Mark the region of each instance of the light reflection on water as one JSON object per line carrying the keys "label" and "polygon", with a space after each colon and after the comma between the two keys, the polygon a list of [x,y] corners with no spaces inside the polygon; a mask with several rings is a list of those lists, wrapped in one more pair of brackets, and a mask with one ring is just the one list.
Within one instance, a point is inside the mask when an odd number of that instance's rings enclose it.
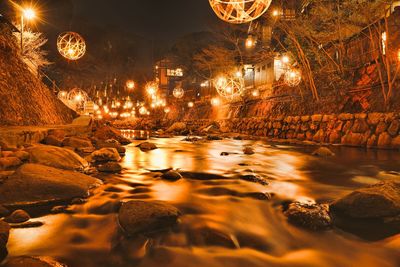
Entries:
{"label": "light reflection on water", "polygon": [[[144,141],[136,141],[127,147],[127,153],[122,162],[124,173],[108,177],[107,181],[86,204],[72,207],[75,214],[52,215],[37,219],[46,222],[45,226],[35,229],[16,229],[12,231],[8,247],[11,255],[41,255],[52,256],[72,266],[215,266],[399,266],[400,235],[373,242],[366,241],[337,229],[321,233],[312,233],[288,224],[277,204],[280,200],[293,199],[305,201],[332,200],[373,179],[380,180],[397,175],[386,171],[400,171],[398,154],[390,152],[367,152],[355,149],[336,148],[337,158],[323,159],[310,156],[313,149],[287,146],[272,147],[260,141],[246,141],[228,140],[196,143],[182,142],[180,137],[169,139],[152,139],[160,149],[144,153],[135,146]],[[173,231],[157,235],[150,239],[142,237],[123,242],[118,231],[116,214],[112,212],[98,212],[98,207],[107,207],[107,203],[131,199],[156,200],[166,201],[181,209],[182,215],[179,224]],[[210,173],[222,175],[231,179],[215,180],[199,180],[183,179],[173,183],[160,180],[156,174],[147,170],[174,168],[187,172]],[[236,179],[238,174],[247,174],[252,172],[268,178],[270,184],[265,186]],[[277,194],[272,201],[265,201],[239,196],[250,192],[267,192]],[[251,144],[257,153],[250,156],[243,155],[242,148]],[[230,152],[230,156],[220,156],[221,152]]]}

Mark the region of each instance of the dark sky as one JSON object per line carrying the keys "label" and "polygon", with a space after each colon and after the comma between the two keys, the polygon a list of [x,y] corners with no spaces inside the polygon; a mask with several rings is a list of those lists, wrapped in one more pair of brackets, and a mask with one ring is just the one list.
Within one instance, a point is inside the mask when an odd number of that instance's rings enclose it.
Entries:
{"label": "dark sky", "polygon": [[99,25],[115,25],[128,31],[139,34],[150,39],[161,39],[170,42],[179,37],[187,33],[205,30],[207,30],[211,24],[215,23],[217,19],[210,6],[208,0],[113,0],[73,0],[75,8],[74,15],[86,19],[91,23]]}

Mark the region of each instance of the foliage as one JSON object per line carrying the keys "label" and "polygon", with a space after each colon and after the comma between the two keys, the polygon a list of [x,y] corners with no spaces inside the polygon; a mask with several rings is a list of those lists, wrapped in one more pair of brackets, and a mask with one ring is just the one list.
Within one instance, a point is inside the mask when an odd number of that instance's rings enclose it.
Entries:
{"label": "foliage", "polygon": [[[24,30],[23,35],[23,48],[22,52],[20,46],[17,47],[19,48],[22,60],[26,63],[30,71],[34,74],[38,74],[39,69],[46,66],[52,64],[46,59],[47,52],[43,50],[43,46],[49,41],[44,37],[42,33],[38,32],[34,32],[28,29],[29,30]],[[19,45],[21,42],[21,33],[15,33],[15,37],[16,37]]]}

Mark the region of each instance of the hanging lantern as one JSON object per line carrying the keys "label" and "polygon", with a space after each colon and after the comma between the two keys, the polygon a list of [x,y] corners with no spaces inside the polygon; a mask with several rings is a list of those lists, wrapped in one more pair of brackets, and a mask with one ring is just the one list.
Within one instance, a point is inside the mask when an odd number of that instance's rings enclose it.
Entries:
{"label": "hanging lantern", "polygon": [[153,97],[157,93],[158,89],[158,83],[156,82],[148,82],[145,87],[146,90],[149,95]]}
{"label": "hanging lantern", "polygon": [[87,93],[84,91],[78,88],[75,88],[73,89],[67,93],[66,100],[67,105],[72,109],[76,111],[79,109],[83,108],[88,101],[90,101],[90,99]]}
{"label": "hanging lantern", "polygon": [[174,97],[179,99],[183,97],[184,95],[184,90],[182,88],[178,87],[173,90],[173,95]]}
{"label": "hanging lantern", "polygon": [[144,115],[148,112],[146,108],[144,106],[139,109],[139,113],[142,115]]}
{"label": "hanging lantern", "polygon": [[273,0],[209,0],[211,6],[214,11],[219,18],[227,22],[235,24],[247,23],[252,21],[258,18],[264,14],[268,9],[272,1]]}
{"label": "hanging lantern", "polygon": [[291,87],[295,87],[299,85],[302,79],[300,71],[295,69],[290,69],[285,73],[284,80],[285,84],[286,84]]}
{"label": "hanging lantern", "polygon": [[72,32],[67,32],[59,35],[57,41],[57,47],[60,54],[64,57],[70,60],[77,60],[83,57],[86,52],[86,45],[84,40],[78,33]]}
{"label": "hanging lantern", "polygon": [[189,102],[188,105],[189,108],[193,108],[194,107],[194,103],[193,102]]}
{"label": "hanging lantern", "polygon": [[244,87],[244,80],[243,78],[238,76],[239,75],[233,75],[235,76],[227,77],[229,78],[222,76],[220,77],[215,80],[214,85],[219,95],[223,97],[232,99],[233,98],[242,94]]}
{"label": "hanging lantern", "polygon": [[67,96],[68,96],[68,92],[64,91],[59,91],[57,95],[57,98],[63,102],[63,103],[67,105],[66,101],[67,102],[68,101]]}
{"label": "hanging lantern", "polygon": [[135,88],[135,82],[131,80],[128,80],[126,83],[126,85],[127,89],[132,90]]}

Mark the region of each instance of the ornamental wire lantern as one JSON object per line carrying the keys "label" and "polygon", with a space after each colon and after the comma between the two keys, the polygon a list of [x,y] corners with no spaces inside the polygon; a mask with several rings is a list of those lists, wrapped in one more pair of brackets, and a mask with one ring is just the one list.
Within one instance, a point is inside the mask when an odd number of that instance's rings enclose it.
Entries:
{"label": "ornamental wire lantern", "polygon": [[68,100],[67,99],[68,92],[64,91],[59,91],[57,95],[57,98],[63,102],[65,105]]}
{"label": "ornamental wire lantern", "polygon": [[285,73],[284,80],[285,84],[286,84],[291,87],[295,87],[299,85],[302,79],[300,71],[296,69],[290,69]]}
{"label": "ornamental wire lantern", "polygon": [[244,84],[244,79],[238,75],[237,75],[226,78],[222,76],[222,77],[217,78],[214,84],[217,91],[220,96],[227,98],[234,98],[235,96],[239,96],[243,92]]}
{"label": "ornamental wire lantern", "polygon": [[158,89],[158,83],[153,81],[154,82],[148,82],[145,87],[145,88],[147,92],[150,96],[154,96],[157,93]]}
{"label": "ornamental wire lantern", "polygon": [[178,87],[173,90],[173,95],[174,97],[179,99],[183,97],[184,95],[184,90],[182,88]]}
{"label": "ornamental wire lantern", "polygon": [[268,9],[272,1],[273,0],[209,0],[210,5],[218,17],[226,22],[236,24],[248,23],[258,18],[264,14]]}
{"label": "ornamental wire lantern", "polygon": [[70,60],[77,60],[83,57],[86,52],[86,47],[85,40],[78,33],[72,32],[66,32],[59,35],[57,41],[57,47],[60,54],[64,57]]}
{"label": "ornamental wire lantern", "polygon": [[85,105],[90,99],[87,93],[84,91],[78,88],[75,88],[68,92],[68,93],[66,97],[67,103],[68,101],[68,106],[76,111],[77,111],[84,108]]}
{"label": "ornamental wire lantern", "polygon": [[139,110],[139,112],[141,115],[145,115],[148,111],[147,111],[146,107],[142,106]]}

